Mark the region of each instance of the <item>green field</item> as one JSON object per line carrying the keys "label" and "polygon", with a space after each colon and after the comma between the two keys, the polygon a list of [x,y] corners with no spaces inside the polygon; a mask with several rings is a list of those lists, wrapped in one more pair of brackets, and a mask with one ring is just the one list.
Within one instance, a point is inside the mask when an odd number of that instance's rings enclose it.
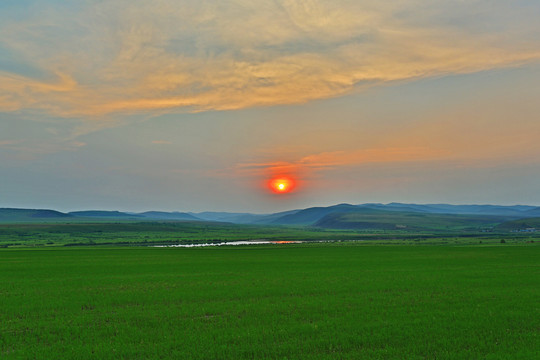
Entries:
{"label": "green field", "polygon": [[209,248],[128,248],[72,247],[0,250],[0,359],[386,359],[535,359],[540,351],[540,248],[537,243],[518,245],[509,244],[468,246],[372,246],[350,243],[331,244],[269,245]]}
{"label": "green field", "polygon": [[326,241],[361,240],[377,243],[428,243],[449,244],[498,243],[503,239],[509,243],[526,243],[530,241],[540,241],[540,232],[532,233],[503,233],[464,231],[417,231],[403,230],[379,231],[325,229],[312,227],[255,225],[244,225],[210,222],[150,222],[125,221],[123,222],[99,222],[95,223],[79,222],[53,223],[22,223],[0,224],[0,248],[27,247],[50,247],[84,245],[137,245],[211,243],[244,240],[277,240]]}
{"label": "green field", "polygon": [[238,225],[226,223],[204,222],[140,222],[129,221],[125,222],[79,223],[75,222],[65,223],[54,223],[0,224],[0,247],[59,246],[113,244],[119,245],[148,244],[183,244],[220,242],[244,240],[322,240],[329,239],[338,240],[360,238],[367,235],[349,231],[296,228],[277,226]]}

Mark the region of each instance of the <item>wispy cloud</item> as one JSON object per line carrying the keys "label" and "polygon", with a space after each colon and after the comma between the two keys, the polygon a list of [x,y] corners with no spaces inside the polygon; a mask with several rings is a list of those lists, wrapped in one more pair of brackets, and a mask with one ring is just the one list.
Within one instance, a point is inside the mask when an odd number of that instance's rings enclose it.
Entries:
{"label": "wispy cloud", "polygon": [[66,140],[62,139],[56,142],[40,141],[37,142],[26,139],[19,140],[8,140],[0,141],[0,149],[8,150],[12,152],[12,154],[3,154],[10,158],[18,160],[32,160],[43,155],[55,153],[61,151],[73,151],[81,148],[87,145],[86,143],[74,140]]}
{"label": "wispy cloud", "polygon": [[351,151],[339,151],[319,153],[305,156],[297,160],[291,161],[267,162],[241,163],[237,165],[236,171],[242,174],[247,175],[292,174],[304,174],[333,169],[337,167],[350,166],[357,166],[370,163],[379,163],[421,161],[427,161],[447,158],[449,153],[441,150],[437,150],[425,147],[408,147],[404,148],[384,148],[362,149]]}
{"label": "wispy cloud", "polygon": [[0,140],[0,148],[8,149],[12,149],[17,148],[17,145],[21,143],[21,140]]}
{"label": "wispy cloud", "polygon": [[14,21],[7,13],[1,17],[0,34],[4,50],[36,72],[0,70],[0,111],[36,110],[57,116],[93,118],[107,114],[165,111],[197,111],[238,109],[255,106],[298,103],[337,96],[375,85],[439,75],[465,73],[516,65],[540,59],[540,25],[531,18],[540,5],[529,5],[529,9],[504,2],[477,1],[452,3],[452,7],[442,0],[427,3],[417,0],[395,2],[379,1],[331,1],[315,0],[249,1],[239,0],[223,2],[158,0],[117,0],[104,2],[81,2],[79,6],[61,6],[36,2],[33,7],[40,9]]}

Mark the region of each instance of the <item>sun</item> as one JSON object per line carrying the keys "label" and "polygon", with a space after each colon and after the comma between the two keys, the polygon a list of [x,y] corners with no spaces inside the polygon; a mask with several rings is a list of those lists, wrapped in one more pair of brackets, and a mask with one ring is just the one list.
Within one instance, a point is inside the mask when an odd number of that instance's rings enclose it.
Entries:
{"label": "sun", "polygon": [[291,178],[289,177],[282,176],[278,177],[275,177],[271,179],[268,183],[270,190],[271,190],[275,193],[281,194],[290,192],[294,189],[295,185],[295,181]]}

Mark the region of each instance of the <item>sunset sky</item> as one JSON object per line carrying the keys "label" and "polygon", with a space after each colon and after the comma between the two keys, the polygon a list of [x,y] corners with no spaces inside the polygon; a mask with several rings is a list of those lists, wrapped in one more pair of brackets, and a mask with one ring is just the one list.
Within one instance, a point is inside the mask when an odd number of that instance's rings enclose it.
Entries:
{"label": "sunset sky", "polygon": [[[52,208],[63,211],[87,209],[268,212],[341,203],[389,202],[540,205],[540,2],[536,0],[395,0],[242,0],[220,1],[190,0],[1,0],[0,5],[0,207]],[[273,176],[286,176],[294,181],[293,192],[276,193],[267,187]]]}

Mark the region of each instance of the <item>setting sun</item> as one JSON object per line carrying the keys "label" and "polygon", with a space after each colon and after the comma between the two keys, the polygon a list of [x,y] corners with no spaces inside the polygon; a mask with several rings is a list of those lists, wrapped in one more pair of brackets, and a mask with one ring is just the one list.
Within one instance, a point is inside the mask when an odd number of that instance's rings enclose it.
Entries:
{"label": "setting sun", "polygon": [[271,179],[269,182],[269,188],[275,193],[287,193],[292,191],[295,185],[295,184],[294,180],[288,177],[278,177]]}

